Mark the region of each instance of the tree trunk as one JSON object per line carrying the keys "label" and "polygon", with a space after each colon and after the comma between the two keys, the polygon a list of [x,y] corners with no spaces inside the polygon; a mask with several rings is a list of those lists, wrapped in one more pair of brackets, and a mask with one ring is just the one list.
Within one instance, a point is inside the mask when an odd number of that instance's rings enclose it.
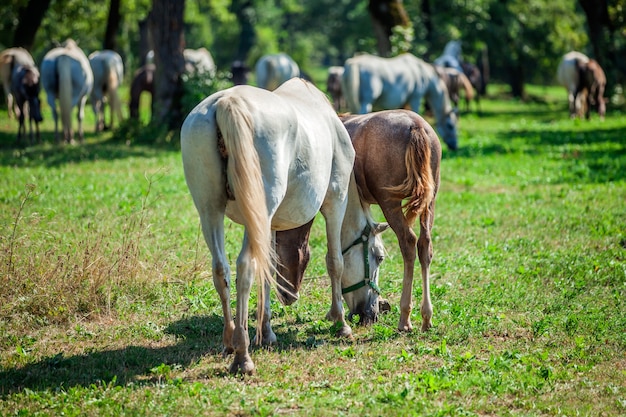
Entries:
{"label": "tree trunk", "polygon": [[392,28],[396,26],[402,26],[406,27],[411,25],[403,5],[402,0],[369,0],[368,9],[371,18],[374,31],[377,41],[379,55],[384,57],[390,55],[391,49],[391,44],[390,37],[392,34]]}
{"label": "tree trunk", "polygon": [[148,52],[154,49],[154,42],[152,41],[151,34],[149,27],[149,17],[138,22],[139,32],[139,44],[138,48],[139,54],[139,65],[140,67],[145,65]]}
{"label": "tree trunk", "polygon": [[612,91],[618,83],[624,83],[624,73],[626,73],[626,63],[623,58],[623,49],[616,45],[615,40],[620,36],[615,34],[621,32],[616,27],[609,14],[607,0],[579,0],[580,5],[584,11],[587,19],[588,33],[593,52],[593,57],[602,66],[605,71],[607,78],[607,90]]}
{"label": "tree trunk", "polygon": [[19,22],[15,30],[13,40],[13,46],[18,47],[22,47],[28,50],[32,49],[37,31],[41,24],[43,18],[52,0],[29,0],[27,6],[19,8],[18,17]]}
{"label": "tree trunk", "polygon": [[152,122],[161,123],[166,123],[171,130],[180,127],[183,119],[182,110],[183,83],[182,78],[185,66],[183,54],[184,46],[184,34],[183,29],[185,0],[153,0],[153,8],[149,17],[149,25],[152,38],[154,42],[154,62],[156,67],[155,80],[155,88],[153,102]]}
{"label": "tree trunk", "polygon": [[254,26],[255,12],[252,0],[234,0],[231,4],[230,11],[235,14],[241,29],[237,51],[234,59],[242,62],[246,62],[249,53],[256,41],[256,32]]}
{"label": "tree trunk", "polygon": [[116,50],[117,48],[117,42],[116,38],[120,23],[121,18],[120,11],[120,0],[110,0],[110,5],[105,35],[103,46],[103,49]]}
{"label": "tree trunk", "polygon": [[[428,45],[433,45],[434,31],[432,23],[432,15],[429,0],[422,0],[421,7],[421,18],[426,32],[425,43]],[[432,61],[429,50],[424,58],[429,62],[433,62]]]}

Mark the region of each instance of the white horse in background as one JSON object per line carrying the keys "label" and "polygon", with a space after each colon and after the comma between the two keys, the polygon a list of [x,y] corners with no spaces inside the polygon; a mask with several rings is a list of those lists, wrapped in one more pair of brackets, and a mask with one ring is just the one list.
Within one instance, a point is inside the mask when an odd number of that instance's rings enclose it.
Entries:
{"label": "white horse in background", "polygon": [[[559,64],[557,71],[557,79],[560,85],[566,88],[568,95],[570,117],[574,118],[583,115],[587,109],[587,105],[584,101],[588,98],[583,94],[579,94],[580,90],[584,83],[581,78],[584,74],[581,72],[591,61],[589,57],[582,53],[577,51],[572,51],[565,54]],[[602,111],[601,116],[605,116]]]}
{"label": "white horse in background", "polygon": [[[185,73],[190,74],[207,75],[211,77],[215,77],[217,68],[213,58],[210,52],[204,47],[196,49],[187,48],[183,50],[183,55],[185,63]],[[154,59],[154,50],[149,50],[146,56],[146,65],[155,64]]]}
{"label": "white horse in background", "polygon": [[216,76],[216,66],[212,56],[206,48],[202,47],[197,49],[184,49],[183,54],[185,61],[185,69],[188,74],[207,75],[212,78]]}
{"label": "white horse in background", "polygon": [[[119,96],[119,88],[123,81],[124,75],[124,66],[121,56],[116,52],[111,50],[95,51],[89,55],[90,64],[93,72],[94,82],[91,94],[91,102],[94,113],[96,117],[96,132],[99,132],[109,127],[113,127],[114,114],[119,124],[122,120],[121,100]],[[105,118],[105,103],[108,102],[110,109],[110,125],[106,127]]]}
{"label": "white horse in background", "polygon": [[447,87],[435,70],[434,66],[408,53],[391,58],[384,58],[367,54],[358,55],[346,61],[342,82],[342,89],[347,104],[351,112],[363,114],[376,110],[405,108],[407,106],[419,114],[422,98],[425,97],[433,112],[436,120],[436,129],[444,141],[451,150],[457,150],[457,116],[451,104]]}
{"label": "white horse in background", "polygon": [[74,136],[71,121],[71,109],[77,105],[78,127],[79,138],[81,142],[85,139],[82,124],[84,117],[84,110],[86,101],[93,88],[93,73],[88,58],[72,39],[68,39],[63,46],[52,49],[45,55],[41,67],[41,80],[47,95],[47,101],[51,108],[55,124],[55,138],[58,144],[60,140],[58,129],[58,117],[56,103],[57,97],[59,101],[64,140],[72,143]]}
{"label": "white horse in background", "polygon": [[276,89],[281,84],[290,79],[300,75],[300,70],[298,64],[288,55],[283,53],[265,55],[260,58],[255,65],[256,81],[257,86],[271,91]]}
{"label": "white horse in background", "polygon": [[444,67],[453,68],[462,73],[464,72],[461,64],[463,63],[462,54],[461,41],[456,40],[452,40],[447,43],[441,56],[434,60],[433,64],[440,67]]}
{"label": "white horse in background", "polygon": [[19,66],[27,66],[36,67],[35,63],[29,52],[23,48],[17,47],[3,50],[0,54],[0,80],[2,84],[7,104],[8,115],[10,119],[15,115],[18,115],[15,108],[14,97],[11,91],[12,76],[15,68]]}
{"label": "white horse in background", "polygon": [[[352,330],[345,319],[342,301],[342,284],[347,287],[365,279],[373,284],[351,293],[350,310],[376,314],[378,309],[378,267],[384,253],[379,233],[388,226],[376,224],[368,211],[362,207],[352,171],[355,154],[349,135],[324,94],[308,81],[293,78],[272,92],[254,86],[240,85],[213,94],[196,106],[184,121],[181,131],[181,148],[185,177],[200,218],[203,234],[212,256],[213,281],[221,301],[224,319],[223,340],[225,353],[235,353],[231,373],[251,373],[255,367],[248,352],[248,302],[255,275],[260,278],[257,311],[257,343],[273,343],[277,339],[270,326],[270,283],[275,270],[276,255],[273,245],[274,231],[294,229],[310,222],[319,210],[325,218],[328,249],[326,263],[332,286],[332,303],[327,318],[335,321],[340,336],[349,336]],[[244,225],[245,230],[242,247],[237,260],[236,295],[236,313],[233,320],[230,301],[230,267],[224,245],[224,216]],[[365,244],[365,249],[342,254],[342,249],[349,247],[354,241]]]}

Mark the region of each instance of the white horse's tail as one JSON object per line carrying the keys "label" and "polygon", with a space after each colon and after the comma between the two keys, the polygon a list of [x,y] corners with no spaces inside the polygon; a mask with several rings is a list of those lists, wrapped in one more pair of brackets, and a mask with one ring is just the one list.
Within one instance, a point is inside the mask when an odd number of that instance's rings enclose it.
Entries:
{"label": "white horse's tail", "polygon": [[264,284],[273,282],[273,276],[276,257],[272,244],[271,226],[266,203],[264,187],[259,159],[254,144],[252,118],[244,102],[240,98],[233,96],[225,96],[216,103],[216,121],[223,138],[226,151],[228,155],[227,173],[228,181],[241,212],[246,230],[253,267],[257,275],[260,279],[259,298],[257,305],[258,316],[256,342],[260,344],[262,333],[261,327],[263,322],[264,292]]}
{"label": "white horse's tail", "polygon": [[348,59],[345,64],[344,70],[344,74],[342,78],[342,87],[346,103],[350,111],[354,113],[360,113],[360,105],[359,96],[360,80],[358,64],[351,59]]}
{"label": "white horse's tail", "polygon": [[111,108],[111,128],[113,124],[113,115],[118,118],[118,123],[122,122],[121,101],[119,94],[119,88],[121,81],[116,66],[112,64],[107,58],[104,63],[105,72],[107,76],[107,89],[106,93],[108,96]]}
{"label": "white horse's tail", "polygon": [[71,69],[72,59],[65,55],[59,55],[56,64],[57,65],[58,87],[59,101],[60,105],[61,119],[64,133],[64,137],[67,141],[71,139],[71,119],[72,97],[72,80]]}

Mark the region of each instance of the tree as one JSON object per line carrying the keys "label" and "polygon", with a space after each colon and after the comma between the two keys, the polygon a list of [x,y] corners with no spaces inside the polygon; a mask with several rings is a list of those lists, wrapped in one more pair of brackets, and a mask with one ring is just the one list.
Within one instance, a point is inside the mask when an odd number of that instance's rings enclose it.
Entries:
{"label": "tree", "polygon": [[393,28],[397,26],[406,27],[410,27],[410,22],[401,0],[369,0],[368,8],[378,45],[378,51],[380,56],[389,56],[391,52],[392,48],[390,39],[393,32]]}
{"label": "tree", "polygon": [[105,35],[103,45],[103,49],[117,50],[117,34],[120,22],[121,17],[120,12],[120,0],[110,0],[110,4]]}
{"label": "tree", "polygon": [[35,40],[36,34],[47,11],[50,5],[51,0],[29,0],[25,7],[21,7],[18,12],[18,24],[15,30],[13,40],[13,46],[19,47],[23,47],[28,50],[32,50]]}
{"label": "tree", "polygon": [[185,0],[154,0],[152,10],[149,16],[149,26],[154,43],[155,63],[156,68],[152,118],[152,122],[165,123],[171,129],[178,128],[183,120],[182,108],[183,84],[182,76],[184,72],[185,64],[183,55],[184,45],[184,16]]}
{"label": "tree", "polygon": [[626,46],[621,35],[626,28],[626,22],[622,14],[622,2],[618,0],[579,0],[579,4],[585,12],[589,37],[592,48],[592,56],[604,67],[607,77],[607,81],[609,89],[613,90],[618,83],[624,83],[624,73],[626,73],[626,62],[624,58],[626,54]]}

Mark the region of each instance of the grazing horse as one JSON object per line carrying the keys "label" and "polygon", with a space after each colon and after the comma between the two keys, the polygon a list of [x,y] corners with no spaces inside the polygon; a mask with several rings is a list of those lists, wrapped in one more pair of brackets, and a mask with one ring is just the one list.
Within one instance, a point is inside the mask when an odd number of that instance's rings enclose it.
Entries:
{"label": "grazing horse", "polygon": [[72,39],[68,39],[64,45],[50,50],[44,57],[41,67],[41,79],[47,95],[47,100],[52,110],[55,126],[55,138],[58,144],[60,140],[58,129],[58,116],[56,102],[58,97],[63,131],[63,137],[66,142],[73,142],[74,136],[71,121],[71,109],[77,105],[78,130],[80,143],[84,141],[84,135],[82,123],[84,118],[84,110],[87,99],[93,89],[93,73],[88,58]]}
{"label": "grazing horse", "polygon": [[33,144],[33,121],[35,122],[36,136],[37,141],[40,141],[39,123],[43,121],[40,108],[40,103],[39,94],[41,89],[40,84],[40,74],[36,66],[32,65],[19,65],[13,69],[11,88],[11,93],[13,96],[19,112],[19,124],[17,140],[20,144],[22,135],[26,135],[25,116],[28,113],[29,125],[29,135],[30,143]]}
{"label": "grazing horse", "polygon": [[291,57],[284,53],[272,54],[262,56],[257,62],[255,66],[256,80],[257,86],[271,91],[276,89],[281,84],[290,79],[300,75],[300,70],[298,65]]}
{"label": "grazing horse", "polygon": [[152,98],[154,91],[155,64],[146,64],[135,72],[131,83],[129,109],[130,117],[135,119],[139,117],[139,108],[141,95],[144,91],[149,93]]}
{"label": "grazing horse", "polygon": [[434,66],[453,68],[460,72],[464,72],[461,66],[462,60],[462,53],[461,42],[457,40],[452,40],[447,43],[441,56],[440,56],[433,61]]}
{"label": "grazing horse", "polygon": [[[119,124],[122,119],[121,101],[118,90],[123,81],[124,73],[124,68],[122,58],[117,52],[111,50],[95,51],[88,56],[93,73],[94,83],[91,95],[91,100],[94,113],[96,117],[96,132],[100,132],[109,127],[113,128],[113,116],[117,117]],[[110,125],[106,127],[104,114],[105,112],[105,97],[110,106]]]}
{"label": "grazing horse", "polygon": [[[345,320],[341,292],[342,285],[364,279],[369,285],[355,293],[349,308],[362,310],[366,315],[375,316],[378,308],[377,295],[378,264],[384,251],[379,234],[387,225],[376,225],[369,212],[361,204],[353,174],[354,150],[349,136],[325,95],[312,84],[302,79],[291,79],[272,92],[248,85],[235,86],[209,96],[190,112],[181,129],[181,148],[185,177],[200,218],[203,234],[212,256],[213,280],[221,301],[224,318],[223,340],[225,353],[235,352],[234,360],[230,368],[231,373],[251,373],[255,367],[248,352],[248,302],[254,277],[259,278],[256,343],[272,343],[277,339],[270,326],[270,283],[275,269],[276,253],[272,245],[273,231],[295,229],[310,222],[319,210],[325,218],[328,248],[326,263],[332,286],[332,303],[327,318],[336,321],[339,336],[349,336],[352,330]],[[230,269],[224,246],[224,215],[245,226],[242,250],[237,259],[237,303],[234,323],[230,305]],[[354,241],[365,244],[365,250],[342,255],[342,249]]]}
{"label": "grazing horse", "polygon": [[0,54],[0,80],[2,84],[7,104],[8,115],[10,119],[13,118],[14,114],[17,115],[14,105],[14,98],[11,92],[11,86],[14,69],[18,66],[24,66],[29,65],[34,67],[35,63],[31,55],[26,49],[19,47],[5,49]]}
{"label": "grazing horse", "polygon": [[598,62],[577,51],[571,51],[563,56],[557,70],[557,79],[559,83],[565,87],[568,92],[568,97],[570,117],[575,118],[584,116],[588,119],[590,115],[590,111],[592,107],[596,108],[601,118],[605,118],[606,106],[605,100],[603,96],[606,85],[606,77],[601,67]]}
{"label": "grazing horse", "polygon": [[577,89],[577,94],[581,94],[583,98],[583,109],[586,119],[590,119],[590,112],[591,108],[596,108],[601,119],[604,119],[606,111],[606,103],[604,97],[604,92],[606,85],[606,76],[603,70],[596,60],[591,59],[586,63],[578,62],[579,80],[579,85]]}
{"label": "grazing horse", "polygon": [[450,150],[457,150],[457,116],[451,104],[447,88],[443,80],[437,75],[434,66],[408,53],[392,58],[383,58],[367,54],[359,55],[347,60],[344,66],[345,70],[342,79],[342,87],[344,96],[351,112],[363,114],[379,109],[394,109],[403,108],[409,105],[412,110],[419,113],[422,98],[425,97],[435,116],[437,129]]}
{"label": "grazing horse", "polygon": [[189,74],[206,75],[210,77],[215,77],[216,73],[216,66],[212,56],[206,48],[202,47],[197,49],[184,49],[183,54],[185,61],[185,71]]}
{"label": "grazing horse", "polygon": [[[486,94],[486,80],[484,76],[479,67],[471,63],[467,62],[462,62],[461,65],[464,74],[470,82],[471,86],[475,89],[476,93],[474,97],[477,105],[478,111],[480,111],[480,96]],[[467,102],[468,108],[469,111],[469,102]]]}
{"label": "grazing horse", "polygon": [[[411,331],[412,290],[415,262],[418,257],[421,266],[422,288],[421,314],[422,318],[422,330],[427,331],[432,325],[432,307],[430,295],[429,270],[433,254],[431,233],[434,221],[436,196],[440,182],[441,147],[437,135],[429,124],[416,113],[406,110],[392,110],[371,113],[364,115],[344,115],[340,116],[351,137],[356,153],[354,173],[363,205],[378,204],[389,224],[397,236],[404,263],[404,273],[400,309],[399,330]],[[289,276],[294,287],[299,288],[308,259],[308,238],[306,226],[302,229],[277,232],[276,239],[283,242],[283,250],[280,254],[280,262],[288,262]],[[420,226],[419,239],[413,230],[414,221],[418,219]],[[344,289],[344,297],[349,304],[350,291]],[[300,263],[294,266],[294,260]],[[401,160],[405,163],[394,163]]]}
{"label": "grazing horse", "polygon": [[474,97],[474,89],[470,81],[464,73],[453,68],[434,66],[438,74],[444,81],[448,90],[449,96],[453,104],[454,108],[458,110],[458,104],[460,97],[460,91],[463,90],[466,104],[466,110],[469,110],[469,103]]}
{"label": "grazing horse", "polygon": [[328,75],[326,85],[328,94],[331,96],[334,108],[338,113],[343,104],[343,97],[342,90],[341,81],[344,71],[344,67],[338,66],[331,66],[328,70]]}

